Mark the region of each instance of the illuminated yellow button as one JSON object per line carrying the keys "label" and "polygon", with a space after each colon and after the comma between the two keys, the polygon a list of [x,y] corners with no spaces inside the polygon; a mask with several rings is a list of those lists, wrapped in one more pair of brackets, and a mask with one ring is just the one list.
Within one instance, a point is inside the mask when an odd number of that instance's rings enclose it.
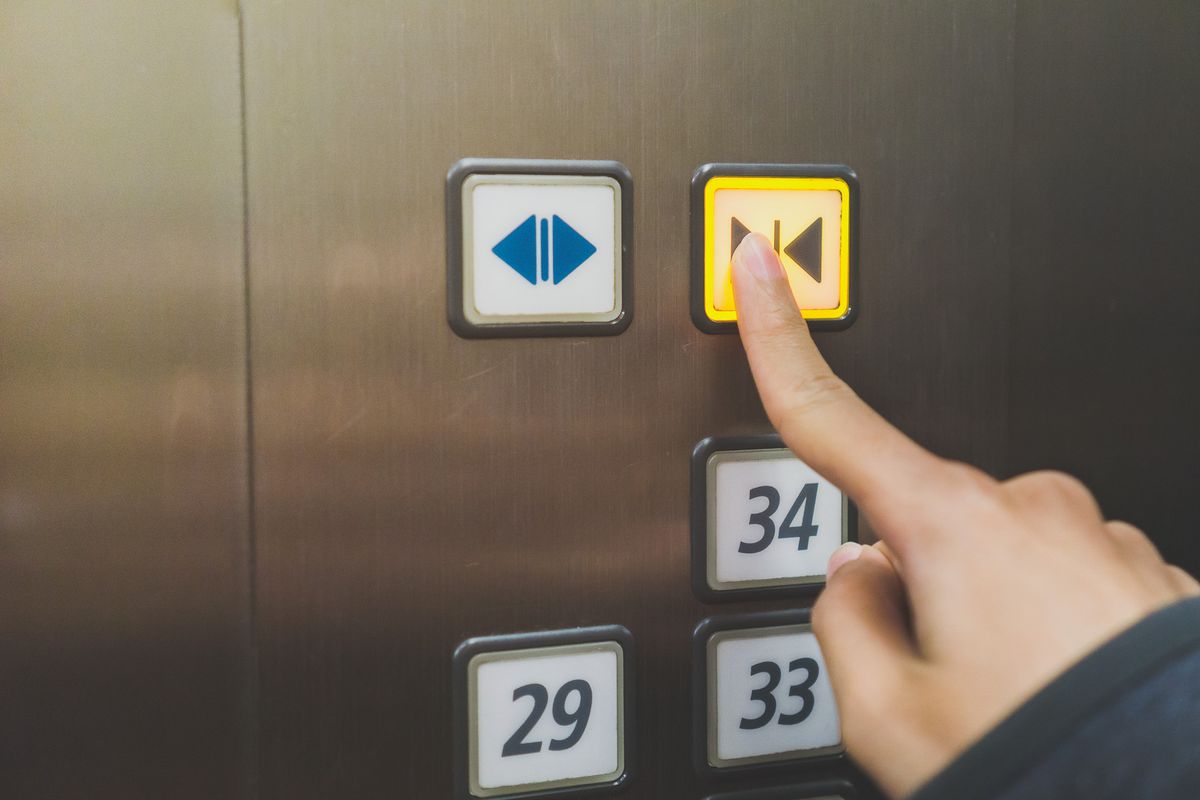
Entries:
{"label": "illuminated yellow button", "polygon": [[[731,165],[707,165],[699,170],[693,180],[693,317],[700,328],[710,332],[733,329],[737,318],[732,285],[731,258],[741,240],[751,232],[764,234],[780,255],[799,309],[814,328],[840,328],[850,323],[853,314],[852,221],[855,206],[856,176],[846,167],[826,167]],[[703,206],[699,215],[695,205]]]}

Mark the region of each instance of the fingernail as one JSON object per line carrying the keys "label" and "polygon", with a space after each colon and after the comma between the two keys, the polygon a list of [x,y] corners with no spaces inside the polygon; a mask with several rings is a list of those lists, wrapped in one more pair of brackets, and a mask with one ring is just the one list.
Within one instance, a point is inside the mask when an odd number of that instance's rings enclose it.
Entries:
{"label": "fingernail", "polygon": [[858,559],[862,552],[862,545],[856,542],[846,542],[841,545],[830,557],[827,568],[827,581],[833,578],[834,574],[845,564]]}
{"label": "fingernail", "polygon": [[735,251],[733,259],[735,264],[739,263],[757,277],[761,279],[781,279],[786,278],[780,259],[773,249],[768,239],[761,234],[751,233],[744,238]]}

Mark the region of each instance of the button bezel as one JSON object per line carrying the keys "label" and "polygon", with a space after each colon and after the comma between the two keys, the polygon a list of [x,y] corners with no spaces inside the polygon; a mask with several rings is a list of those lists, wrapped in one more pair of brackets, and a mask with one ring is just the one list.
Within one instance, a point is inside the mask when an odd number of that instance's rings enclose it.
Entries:
{"label": "button bezel", "polygon": [[[497,159],[464,158],[452,166],[447,175],[445,196],[447,316],[451,329],[463,338],[513,338],[571,336],[609,336],[623,333],[632,322],[633,310],[632,244],[633,240],[633,183],[630,171],[620,162],[597,160]],[[619,307],[615,316],[608,320],[540,321],[505,321],[486,323],[472,320],[466,309],[465,236],[464,184],[473,176],[523,176],[606,177],[614,181],[619,189],[619,233],[614,240],[614,254],[620,260],[616,274],[621,286],[616,294]]]}
{"label": "button bezel", "polygon": [[702,332],[713,334],[737,332],[737,322],[712,320],[708,315],[706,301],[706,192],[709,181],[719,177],[770,178],[831,178],[843,180],[847,187],[848,284],[846,288],[847,304],[843,313],[835,318],[806,318],[810,329],[816,331],[833,331],[848,328],[858,316],[858,271],[859,187],[858,176],[850,167],[843,165],[736,163],[709,163],[699,167],[692,175],[690,197],[690,272],[690,310],[693,323]]}
{"label": "button bezel", "polygon": [[[717,603],[778,598],[811,596],[819,592],[826,582],[824,574],[791,578],[772,579],[732,588],[716,588],[709,583],[709,571],[714,567],[715,553],[709,533],[715,501],[709,493],[709,460],[718,453],[788,449],[778,434],[704,438],[696,445],[691,456],[690,532],[691,536],[691,583],[695,596],[707,603]],[[858,540],[858,509],[843,491],[842,542]]]}
{"label": "button bezel", "polygon": [[844,744],[795,753],[773,754],[749,760],[741,759],[723,766],[712,765],[709,760],[710,742],[715,734],[709,731],[709,708],[715,701],[715,685],[710,685],[711,661],[715,656],[709,645],[714,636],[723,633],[796,626],[811,629],[811,613],[810,609],[799,609],[713,616],[702,620],[694,630],[692,648],[693,670],[692,700],[693,706],[693,764],[697,774],[704,778],[717,779],[727,776],[768,775],[805,772],[814,780],[838,778],[846,762]]}
{"label": "button bezel", "polygon": [[[458,800],[528,800],[564,797],[576,797],[609,792],[629,784],[634,774],[636,743],[634,645],[632,633],[622,625],[606,625],[567,629],[475,637],[463,641],[455,650],[452,659],[452,688],[454,797]],[[479,785],[473,773],[472,747],[477,734],[473,724],[475,711],[472,706],[474,673],[472,662],[479,656],[513,653],[526,650],[583,645],[600,645],[614,642],[621,649],[618,664],[618,753],[619,773],[614,779],[580,784],[578,778],[517,786],[497,791],[483,790],[479,795],[471,791]]]}

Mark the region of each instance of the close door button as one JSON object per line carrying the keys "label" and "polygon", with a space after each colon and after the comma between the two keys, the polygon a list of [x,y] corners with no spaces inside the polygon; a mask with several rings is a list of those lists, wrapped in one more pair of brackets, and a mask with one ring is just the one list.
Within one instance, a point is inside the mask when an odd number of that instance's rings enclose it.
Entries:
{"label": "close door button", "polygon": [[699,168],[692,179],[692,249],[691,308],[694,324],[707,333],[735,331],[737,317],[733,295],[731,257],[743,238],[753,231],[767,236],[780,256],[798,305],[813,329],[839,329],[850,325],[856,313],[857,207],[857,178],[852,170],[844,166],[796,165],[710,164]]}

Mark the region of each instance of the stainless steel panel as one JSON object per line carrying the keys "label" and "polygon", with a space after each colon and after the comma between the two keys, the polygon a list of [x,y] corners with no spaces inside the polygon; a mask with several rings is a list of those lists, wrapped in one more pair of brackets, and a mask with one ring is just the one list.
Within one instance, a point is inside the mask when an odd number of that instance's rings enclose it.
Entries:
{"label": "stainless steel panel", "polygon": [[234,798],[248,795],[251,755],[244,329],[243,236],[238,15],[230,2],[111,2],[99,4],[41,0],[2,4],[0,17],[0,597],[0,795],[9,798]]}
{"label": "stainless steel panel", "polygon": [[[696,798],[702,789],[690,765],[690,633],[710,609],[692,598],[688,578],[688,453],[702,436],[767,430],[737,338],[698,334],[687,315],[688,179],[706,161],[846,162],[862,176],[861,318],[850,330],[820,339],[833,363],[872,403],[938,451],[1002,469],[1006,429],[1013,4],[797,2],[736,4],[651,2],[377,3],[246,2],[245,48],[261,707],[261,787],[264,797],[447,797],[450,785],[450,653],[466,636],[603,623],[625,623],[638,642],[640,772],[629,798]],[[625,335],[609,339],[468,341],[453,336],[445,320],[442,197],[446,169],[462,156],[612,158],[629,166],[635,181],[635,320]]]}
{"label": "stainless steel panel", "polygon": [[1200,292],[1196,232],[1200,211],[1200,159],[1196,146],[1200,136],[1200,4],[1183,2],[1135,8],[1123,3],[1023,3],[1018,28],[1013,222],[1011,459],[1014,470],[1053,466],[1079,475],[1093,488],[1107,514],[1143,526],[1169,559],[1200,575],[1200,506],[1195,501],[1200,449]]}

